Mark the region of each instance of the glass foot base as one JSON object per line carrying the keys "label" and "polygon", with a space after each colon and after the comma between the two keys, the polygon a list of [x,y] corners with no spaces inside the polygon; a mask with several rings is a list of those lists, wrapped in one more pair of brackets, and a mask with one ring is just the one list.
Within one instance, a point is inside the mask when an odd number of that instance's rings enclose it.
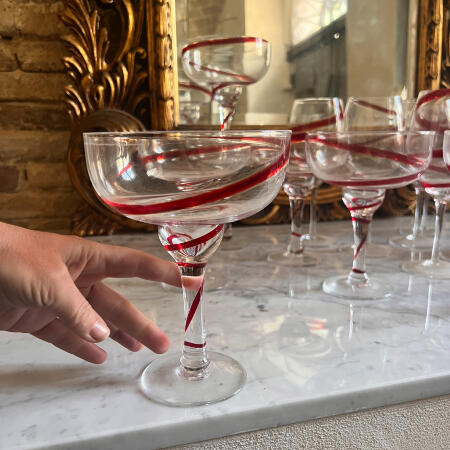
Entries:
{"label": "glass foot base", "polygon": [[294,267],[309,267],[316,266],[320,261],[320,259],[310,255],[302,253],[303,254],[295,254],[279,251],[268,255],[268,261],[280,265]]}
{"label": "glass foot base", "polygon": [[172,406],[192,406],[210,404],[224,400],[238,393],[242,388],[246,379],[245,369],[236,361],[232,358],[217,352],[207,352],[210,361],[205,378],[190,380],[180,374],[180,354],[169,354],[158,358],[151,362],[144,370],[141,377],[141,389],[148,398],[156,402]]}
{"label": "glass foot base", "polygon": [[393,288],[387,283],[385,281],[374,278],[370,278],[368,282],[354,283],[350,283],[347,275],[343,276],[338,276],[327,279],[323,282],[322,287],[323,291],[328,294],[340,298],[350,300],[377,300],[387,298],[392,294]]}
{"label": "glass foot base", "polygon": [[310,249],[312,251],[324,252],[329,251],[335,251],[340,249],[335,239],[328,236],[324,235],[317,234],[312,237],[308,234],[304,235],[303,242],[306,248]]}
{"label": "glass foot base", "polygon": [[424,276],[425,277],[435,279],[450,280],[450,262],[440,260],[436,263],[434,263],[430,260],[425,260],[423,261],[410,261],[402,265],[402,270],[407,273],[414,275]]}
{"label": "glass foot base", "polygon": [[414,238],[413,234],[409,234],[405,236],[395,236],[389,240],[390,245],[399,248],[403,248],[411,250],[431,250],[433,242],[433,238],[430,238],[425,236],[419,235]]}

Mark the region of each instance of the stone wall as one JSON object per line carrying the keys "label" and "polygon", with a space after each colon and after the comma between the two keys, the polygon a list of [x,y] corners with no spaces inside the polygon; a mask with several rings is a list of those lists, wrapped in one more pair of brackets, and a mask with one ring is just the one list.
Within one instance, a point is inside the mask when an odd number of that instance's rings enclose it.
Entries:
{"label": "stone wall", "polygon": [[0,221],[46,230],[69,232],[71,217],[82,201],[72,187],[66,167],[66,156],[70,125],[64,102],[64,87],[68,82],[61,62],[66,50],[59,37],[67,31],[56,15],[63,9],[62,1],[54,0],[0,0]]}

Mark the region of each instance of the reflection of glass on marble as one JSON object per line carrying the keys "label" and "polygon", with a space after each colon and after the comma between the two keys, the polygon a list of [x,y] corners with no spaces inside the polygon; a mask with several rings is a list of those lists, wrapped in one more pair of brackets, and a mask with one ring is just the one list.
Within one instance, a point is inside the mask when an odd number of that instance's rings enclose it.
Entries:
{"label": "reflection of glass on marble", "polygon": [[293,353],[299,357],[316,358],[324,356],[331,351],[330,331],[326,318],[302,316],[297,314],[286,315],[278,331],[278,339],[281,352]]}

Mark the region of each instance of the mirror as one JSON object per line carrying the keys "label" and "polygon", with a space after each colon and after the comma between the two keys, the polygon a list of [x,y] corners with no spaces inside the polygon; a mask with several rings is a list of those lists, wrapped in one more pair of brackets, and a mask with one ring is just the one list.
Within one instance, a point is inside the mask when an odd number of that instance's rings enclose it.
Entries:
{"label": "mirror", "polygon": [[[81,235],[102,234],[137,228],[139,223],[120,217],[95,196],[85,166],[81,133],[88,130],[133,131],[140,129],[170,129],[177,126],[179,96],[182,104],[184,93],[178,90],[177,75],[183,73],[177,69],[176,29],[180,46],[191,37],[209,34],[249,34],[266,37],[274,45],[270,72],[259,82],[245,89],[232,127],[286,126],[288,113],[294,97],[308,95],[360,95],[361,91],[373,95],[400,93],[412,97],[418,90],[450,87],[450,45],[449,38],[450,0],[346,0],[243,0],[107,0],[64,0],[65,9],[60,18],[68,26],[66,68],[71,81],[66,90],[66,103],[72,118],[71,135],[68,152],[68,166],[72,182],[86,203],[75,215],[72,232]],[[319,190],[320,219],[337,219],[346,214],[338,201],[341,193],[330,187]],[[405,214],[413,206],[414,196],[407,188],[388,192],[382,209],[388,214]],[[263,217],[246,219],[246,223],[278,223],[288,220],[287,197],[280,194]],[[198,112],[199,123],[214,124],[216,110],[203,101]],[[175,1],[177,6],[178,24],[175,15]]]}
{"label": "mirror", "polygon": [[[250,125],[285,124],[294,98],[339,96],[345,101],[348,96],[367,96],[402,95],[406,98],[414,96],[418,0],[193,0],[176,0],[178,56],[186,43],[193,40],[201,40],[201,36],[249,36],[262,37],[272,44],[272,57],[270,67],[264,78],[257,83],[245,87],[237,108],[233,125],[246,124]],[[218,124],[217,107],[212,102],[212,108],[205,102],[200,109],[198,123]],[[180,105],[189,98],[189,93],[180,89]],[[182,84],[187,79],[179,62],[179,79]]]}

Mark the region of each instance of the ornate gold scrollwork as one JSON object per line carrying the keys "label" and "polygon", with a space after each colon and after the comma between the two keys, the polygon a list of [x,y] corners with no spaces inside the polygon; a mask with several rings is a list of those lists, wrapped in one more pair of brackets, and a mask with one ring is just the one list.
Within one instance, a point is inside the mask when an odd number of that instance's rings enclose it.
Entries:
{"label": "ornate gold scrollwork", "polygon": [[[420,0],[419,9],[419,25],[418,62],[417,87],[418,91],[429,89],[436,89],[440,86],[442,62],[444,13],[444,0]],[[447,13],[448,15],[448,1],[446,1]]]}
{"label": "ornate gold scrollwork", "polygon": [[72,231],[78,235],[112,233],[124,227],[151,230],[155,227],[124,218],[108,208],[96,195],[88,177],[84,156],[82,133],[89,131],[140,131],[146,129],[171,129],[175,124],[177,87],[176,78],[176,58],[172,51],[176,47],[174,33],[173,0],[64,0],[65,8],[60,17],[71,33],[63,38],[69,48],[69,55],[63,59],[67,72],[72,82],[65,90],[67,107],[72,121],[71,135],[68,152],[69,171],[73,184],[89,206],[75,214]]}

